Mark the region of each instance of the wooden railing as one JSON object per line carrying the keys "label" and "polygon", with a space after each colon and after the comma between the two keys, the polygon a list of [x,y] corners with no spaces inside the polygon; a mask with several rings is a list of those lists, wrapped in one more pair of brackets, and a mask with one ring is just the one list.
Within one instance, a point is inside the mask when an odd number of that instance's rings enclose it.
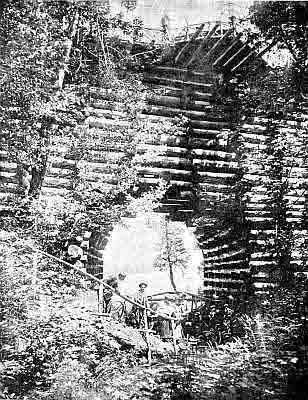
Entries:
{"label": "wooden railing", "polygon": [[[217,29],[216,27],[214,34],[213,32],[212,38],[220,38],[231,28],[231,24],[229,22],[221,21],[203,21],[204,27],[202,31],[198,36],[199,38],[203,38],[207,36],[210,31],[217,25]],[[201,22],[200,23],[188,25],[182,29],[182,31],[176,36],[175,41],[178,42],[185,41],[189,40],[200,26]]]}
{"label": "wooden railing", "polygon": [[197,24],[190,24],[182,28],[172,29],[167,33],[162,29],[146,27],[143,28],[143,38],[141,41],[149,42],[154,41],[157,43],[163,43],[168,39],[170,42],[175,43],[188,41],[191,38],[201,25],[205,25],[203,31],[199,33],[198,38],[202,38],[206,37],[209,32],[213,29],[215,25],[218,25],[217,29],[215,29],[215,33],[211,37],[220,39],[230,28],[232,24],[230,22],[220,21],[204,21]]}

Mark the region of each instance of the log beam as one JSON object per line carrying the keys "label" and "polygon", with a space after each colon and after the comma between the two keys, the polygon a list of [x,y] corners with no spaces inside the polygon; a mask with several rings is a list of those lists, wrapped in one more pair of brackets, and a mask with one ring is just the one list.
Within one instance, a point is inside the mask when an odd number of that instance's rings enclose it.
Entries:
{"label": "log beam", "polygon": [[[235,71],[242,65],[251,57],[255,54],[256,54],[255,47],[254,47],[245,58],[241,60],[236,66],[231,69],[231,73]],[[270,49],[278,42],[274,41],[273,42],[260,52],[257,54],[257,58],[260,58],[270,50]]]}
{"label": "log beam", "polygon": [[245,45],[242,45],[238,51],[233,54],[234,55],[230,57],[223,65],[224,68],[234,60],[248,45],[248,41],[243,44]]}
{"label": "log beam", "polygon": [[187,68],[194,62],[199,55],[201,51],[204,46],[213,35],[218,28],[219,26],[219,24],[215,24],[215,25],[212,29],[206,36],[202,41],[195,52],[194,52],[192,56],[188,62],[185,66]]}
{"label": "log beam", "polygon": [[228,48],[214,61],[213,66],[216,66],[238,43],[242,35],[242,33],[240,33],[232,42]]}
{"label": "log beam", "polygon": [[203,23],[198,27],[192,36],[187,43],[180,51],[177,55],[175,59],[175,64],[178,64],[180,60],[184,54],[189,48],[191,45],[196,39],[202,31],[204,28],[205,24]]}
{"label": "log beam", "polygon": [[232,27],[214,44],[204,56],[202,59],[202,63],[204,63],[209,57],[219,46],[225,39],[227,37],[234,31],[234,28]]}

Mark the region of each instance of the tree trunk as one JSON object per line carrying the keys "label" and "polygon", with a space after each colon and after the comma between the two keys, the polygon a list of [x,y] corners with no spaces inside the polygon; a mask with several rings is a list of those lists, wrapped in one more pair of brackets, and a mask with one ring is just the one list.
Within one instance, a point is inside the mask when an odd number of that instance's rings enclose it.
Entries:
{"label": "tree trunk", "polygon": [[65,44],[63,59],[62,67],[60,69],[58,75],[58,89],[62,89],[63,87],[64,80],[67,67],[69,63],[70,55],[73,43],[73,40],[76,34],[79,20],[79,13],[78,9],[76,9],[68,34],[68,38]]}
{"label": "tree trunk", "polygon": [[176,284],[175,283],[174,279],[173,268],[171,263],[169,263],[169,275],[171,284],[175,292],[177,292]]}
{"label": "tree trunk", "polygon": [[171,252],[170,245],[168,231],[168,223],[169,222],[165,221],[165,225],[166,241],[166,248],[167,260],[169,268],[169,272],[170,282],[172,286],[174,291],[177,292],[177,290],[174,278],[173,268],[172,261],[170,255],[170,250]]}

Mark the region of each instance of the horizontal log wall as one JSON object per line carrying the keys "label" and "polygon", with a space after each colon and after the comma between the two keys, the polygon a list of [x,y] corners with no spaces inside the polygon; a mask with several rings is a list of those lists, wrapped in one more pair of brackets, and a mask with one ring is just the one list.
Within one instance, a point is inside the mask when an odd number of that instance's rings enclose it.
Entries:
{"label": "horizontal log wall", "polygon": [[[243,177],[252,186],[247,195],[246,217],[251,226],[249,237],[249,244],[251,256],[249,264],[256,292],[261,294],[267,291],[269,287],[278,284],[277,276],[281,271],[282,266],[278,262],[275,245],[279,232],[274,212],[275,203],[272,188],[275,182],[275,177],[272,172],[273,162],[269,156],[268,151],[271,141],[267,127],[267,118],[256,117],[248,124],[243,124],[241,128],[242,143],[244,147],[244,168],[246,172]],[[305,152],[306,144],[308,139],[307,118],[303,115],[293,114],[280,121],[273,121],[277,128],[277,132],[280,137],[280,141],[286,140],[288,144],[281,161],[283,165],[283,176],[282,181],[286,183],[286,188],[283,193],[283,199],[286,203],[286,227],[293,235],[295,241],[290,250],[291,260],[291,268],[295,271],[299,271],[305,268],[306,258],[302,247],[304,239],[307,235],[306,220],[308,169]],[[301,110],[304,104],[299,104]]]}
{"label": "horizontal log wall", "polygon": [[[249,270],[247,259],[246,236],[239,234],[231,227],[223,236],[216,227],[217,217],[213,216],[213,206],[209,207],[208,212],[202,205],[210,201],[216,201],[228,200],[239,175],[239,167],[236,153],[232,147],[230,142],[233,126],[231,119],[232,104],[221,105],[217,103],[217,75],[210,69],[189,70],[168,65],[155,68],[152,72],[154,80],[149,72],[145,77],[145,82],[151,85],[153,90],[165,87],[163,95],[151,97],[150,102],[151,106],[145,112],[149,115],[159,115],[169,117],[184,116],[188,119],[187,124],[187,136],[177,140],[179,145],[186,148],[186,158],[192,161],[187,165],[192,183],[192,191],[198,192],[198,200],[202,207],[206,225],[205,229],[197,233],[198,242],[203,251],[204,257],[204,290],[207,294],[216,293],[236,293],[246,290],[245,285],[246,274]],[[175,137],[170,144],[176,142]]]}

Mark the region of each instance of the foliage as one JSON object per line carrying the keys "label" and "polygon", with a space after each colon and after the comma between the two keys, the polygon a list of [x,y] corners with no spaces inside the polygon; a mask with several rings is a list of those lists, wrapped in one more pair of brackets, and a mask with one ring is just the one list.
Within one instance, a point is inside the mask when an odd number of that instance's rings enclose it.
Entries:
{"label": "foliage", "polygon": [[[132,20],[125,19],[124,14],[111,15],[109,8],[106,4],[96,5],[93,6],[90,2],[81,6],[77,4],[73,7],[78,9],[79,18],[76,37],[73,42],[69,66],[69,75],[68,80],[75,83],[86,82],[97,85],[103,77],[106,70],[112,69],[113,65],[116,65],[121,75],[125,76],[127,72],[127,66],[129,62],[129,55],[132,45],[136,39],[140,37],[141,33],[142,24],[140,20],[136,18]],[[71,12],[71,6],[68,6]]]}
{"label": "foliage", "polygon": [[259,28],[265,39],[271,39],[278,42],[287,48],[294,58],[297,68],[303,71],[307,65],[307,47],[306,45],[308,32],[307,28],[308,6],[306,2],[276,1],[267,1],[265,2],[257,2],[250,8],[251,17],[251,21]]}
{"label": "foliage", "polygon": [[[0,125],[2,133],[2,139],[9,152],[10,159],[17,162],[19,170],[17,176],[22,191],[31,183],[30,193],[37,194],[46,170],[51,140],[56,135],[70,136],[72,140],[77,126],[84,117],[80,112],[81,97],[79,95],[79,104],[72,108],[71,104],[67,104],[67,95],[56,91],[56,82],[58,73],[65,63],[65,56],[73,19],[78,13],[78,35],[73,41],[70,70],[71,82],[100,82],[106,73],[116,65],[119,71],[127,58],[120,48],[122,42],[118,40],[108,52],[108,64],[100,62],[104,49],[99,44],[105,34],[114,35],[114,27],[128,35],[138,35],[141,26],[136,23],[129,23],[120,15],[112,17],[107,7],[90,2],[33,2],[26,0],[21,0],[17,2],[7,1],[1,5],[0,18],[1,55],[2,53],[1,70],[5,70],[2,79],[2,88],[0,93],[1,113]],[[98,50],[93,59],[89,61],[92,46]],[[78,54],[79,65],[75,65]],[[71,116],[69,121],[67,115]]]}
{"label": "foliage", "polygon": [[[107,234],[115,222],[119,221],[122,216],[135,214],[139,209],[127,208],[128,204],[143,194],[147,189],[140,190],[136,166],[137,151],[139,161],[147,162],[146,150],[138,151],[138,147],[154,136],[145,122],[136,120],[136,115],[144,106],[145,91],[138,76],[126,75],[125,79],[119,79],[121,64],[127,59],[121,52],[121,43],[114,43],[114,48],[109,51],[107,64],[94,60],[77,69],[70,67],[70,80],[79,83],[64,90],[51,93],[61,63],[64,41],[70,30],[69,26],[77,12],[79,16],[78,33],[73,43],[71,62],[74,64],[74,56],[76,52],[86,58],[84,53],[90,51],[92,45],[103,39],[99,34],[106,35],[111,40],[114,36],[113,28],[117,27],[128,34],[133,33],[133,26],[126,23],[121,16],[111,17],[107,7],[97,7],[91,2],[84,4],[80,2],[61,2],[60,7],[54,3],[36,3],[32,9],[29,2],[16,3],[8,2],[2,10],[4,19],[9,15],[14,26],[6,43],[13,48],[10,55],[17,55],[14,43],[18,44],[21,62],[20,70],[14,69],[19,92],[12,92],[12,87],[2,94],[17,102],[16,112],[11,119],[7,115],[3,117],[4,130],[7,134],[5,140],[11,160],[16,161],[19,167],[19,182],[21,186],[25,185],[25,169],[30,165],[27,179],[31,180],[30,195],[37,194],[46,171],[55,158],[72,159],[76,161],[70,172],[70,194],[66,198],[38,199],[31,202],[8,199],[1,218],[14,229],[34,229],[34,233],[46,250],[59,255],[64,249],[65,243],[84,229]],[[117,133],[110,131],[110,141],[96,131],[81,127],[88,115],[85,105],[95,101],[89,90],[89,83],[95,83],[96,78],[103,90],[115,92],[119,98],[113,104],[115,105],[122,101],[121,110],[127,114],[128,128],[119,128]],[[92,158],[91,149],[99,148],[103,151],[114,145],[116,141],[122,143],[125,155],[117,167],[116,185],[111,188],[102,180],[90,185],[87,180],[91,180],[92,171],[87,171],[87,161]],[[156,192],[154,187],[140,199],[140,208],[152,208],[164,191],[161,186]],[[41,108],[46,111],[49,123],[44,125],[43,136],[37,136],[31,120],[39,118]],[[22,24],[32,36],[21,37],[19,30]],[[35,32],[44,28],[44,41],[33,36]],[[10,103],[3,97],[4,112],[11,112]],[[20,16],[20,8],[26,4],[26,19],[22,20]],[[5,81],[8,85],[15,75],[6,74]],[[32,57],[36,50],[42,59],[40,62]],[[169,128],[160,126],[156,137]],[[101,57],[103,49],[97,47],[96,57]],[[37,85],[34,87],[29,77],[30,71]],[[4,24],[2,33],[4,37],[9,29]],[[54,54],[58,61],[53,63],[50,54]],[[21,68],[25,63],[31,71]],[[27,87],[20,85],[21,80],[26,83]],[[90,70],[90,65],[95,65],[94,71]],[[114,168],[106,162],[106,168]],[[45,16],[51,23],[46,25]],[[52,71],[48,69],[49,63],[53,67]]]}
{"label": "foliage", "polygon": [[225,298],[219,298],[214,295],[212,299],[208,298],[205,304],[193,311],[185,318],[184,329],[185,334],[198,338],[199,342],[207,345],[220,344],[224,344],[233,339],[245,336],[246,314],[248,311],[247,301],[243,299],[235,299],[231,296],[225,296]]}
{"label": "foliage", "polygon": [[235,95],[239,101],[240,120],[245,121],[249,121],[253,116],[267,115],[273,117],[283,117],[289,112],[296,111],[297,90],[292,71],[288,68],[278,67],[272,70],[258,71],[254,70],[248,71],[244,78],[239,81],[235,91]]}
{"label": "foliage", "polygon": [[[265,399],[269,400],[286,399],[301,399],[306,390],[305,382],[307,371],[307,319],[307,311],[302,311],[307,305],[307,281],[300,276],[293,286],[287,289],[273,289],[270,294],[262,299],[250,299],[252,307],[256,306],[256,312],[250,317],[242,313],[241,331],[240,338],[230,337],[228,342],[221,345],[213,344],[190,353],[179,354],[174,360],[170,359],[147,368],[136,367],[132,370],[126,371],[123,377],[105,381],[105,390],[111,400],[118,399],[125,400],[130,398],[158,400],[193,399],[216,400],[237,399]],[[225,307],[226,302],[212,302],[215,308],[214,313],[220,313],[220,304]],[[236,308],[229,299],[228,309]],[[128,382],[124,388],[123,381]],[[217,325],[216,330],[223,328]],[[228,317],[223,321],[227,322]]]}
{"label": "foliage", "polygon": [[46,161],[49,138],[52,129],[53,111],[53,102],[51,89],[56,77],[56,72],[59,67],[62,49],[61,39],[63,36],[58,22],[53,20],[45,9],[39,6],[39,3],[25,0],[16,2],[9,1],[0,8],[0,30],[2,59],[1,64],[5,71],[2,78],[0,95],[1,113],[0,125],[3,139],[8,146],[11,158],[22,165],[29,165],[35,169],[35,173],[39,176],[44,172]]}
{"label": "foliage", "polygon": [[[104,374],[108,364],[112,363],[120,369],[137,364],[139,354],[146,350],[146,346],[139,332],[107,318],[103,321],[81,307],[78,303],[83,292],[84,283],[82,278],[63,267],[37,255],[38,270],[34,269],[33,252],[29,247],[38,245],[29,238],[23,239],[12,234],[1,232],[1,247],[3,251],[1,260],[2,272],[0,279],[1,300],[0,329],[2,346],[0,357],[0,389],[9,396],[31,394],[33,391],[33,398],[47,397],[59,399],[79,391],[87,393],[87,389],[92,387],[95,393],[95,379]],[[75,366],[71,376],[71,381],[67,383],[68,371],[70,366]]]}

